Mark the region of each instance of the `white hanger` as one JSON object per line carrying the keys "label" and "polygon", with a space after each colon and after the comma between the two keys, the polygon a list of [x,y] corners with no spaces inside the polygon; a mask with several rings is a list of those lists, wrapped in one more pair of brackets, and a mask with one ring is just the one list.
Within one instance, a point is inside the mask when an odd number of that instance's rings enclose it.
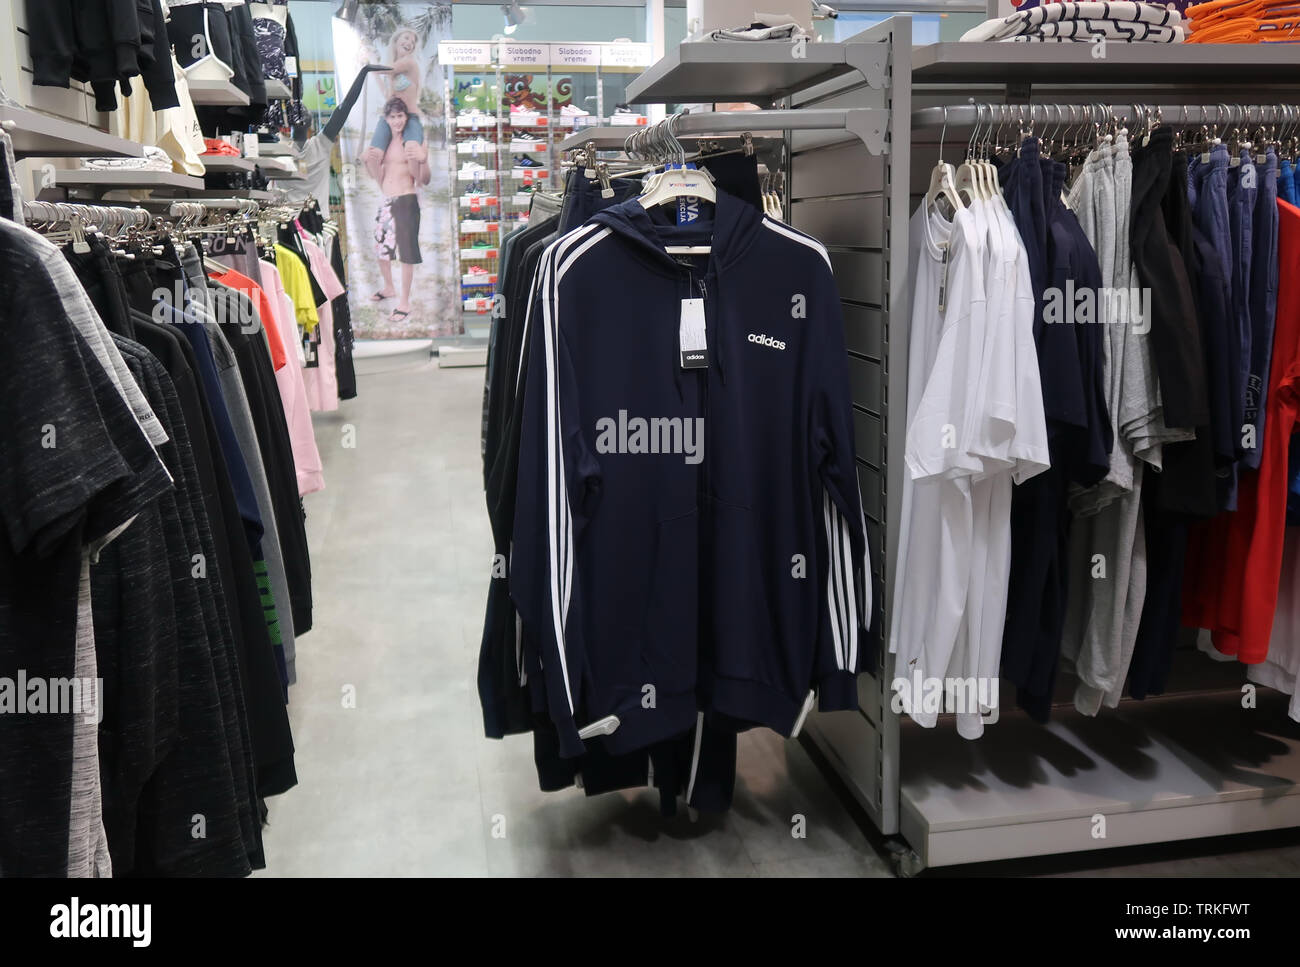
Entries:
{"label": "white hanger", "polygon": [[946,199],[955,211],[966,207],[957,190],[955,183],[955,173],[953,167],[942,160],[943,142],[946,134],[947,110],[945,105],[943,127],[940,140],[940,159],[932,171],[930,182],[925,198],[926,209],[930,212],[940,199]]}
{"label": "white hanger", "polygon": [[[665,203],[682,198],[693,198],[711,203],[717,203],[717,193],[711,176],[700,168],[669,168],[654,176],[648,181],[639,198],[640,204],[648,210]],[[675,115],[665,122],[664,133],[668,139],[669,146],[680,164],[685,164],[685,150],[675,136],[676,118],[680,115]],[[711,246],[666,246],[665,251],[669,254],[703,255],[711,253]]]}

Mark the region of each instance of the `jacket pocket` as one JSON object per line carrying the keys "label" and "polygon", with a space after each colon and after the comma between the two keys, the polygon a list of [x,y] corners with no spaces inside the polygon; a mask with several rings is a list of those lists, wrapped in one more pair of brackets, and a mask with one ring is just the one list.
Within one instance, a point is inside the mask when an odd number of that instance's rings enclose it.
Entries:
{"label": "jacket pocket", "polygon": [[700,533],[698,511],[693,510],[687,514],[661,521],[657,525],[641,653],[645,679],[642,685],[653,685],[655,689],[677,694],[695,688],[697,661]]}
{"label": "jacket pocket", "polygon": [[774,686],[780,685],[785,677],[780,671],[779,630],[779,600],[772,585],[775,564],[767,558],[771,554],[760,548],[755,529],[756,517],[749,508],[716,500],[711,501],[712,524],[711,547],[712,575],[712,630],[715,672],[722,677],[760,682]]}

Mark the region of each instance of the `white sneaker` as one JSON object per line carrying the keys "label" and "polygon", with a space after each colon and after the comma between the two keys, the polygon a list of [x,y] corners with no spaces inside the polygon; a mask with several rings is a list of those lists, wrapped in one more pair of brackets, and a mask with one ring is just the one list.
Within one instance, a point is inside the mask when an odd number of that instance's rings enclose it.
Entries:
{"label": "white sneaker", "polygon": [[487,170],[485,166],[476,162],[470,161],[465,161],[460,171],[463,173],[478,172],[482,172]]}
{"label": "white sneaker", "polygon": [[563,105],[560,109],[561,116],[569,116],[573,117],[582,116],[589,116],[589,112],[571,103]]}

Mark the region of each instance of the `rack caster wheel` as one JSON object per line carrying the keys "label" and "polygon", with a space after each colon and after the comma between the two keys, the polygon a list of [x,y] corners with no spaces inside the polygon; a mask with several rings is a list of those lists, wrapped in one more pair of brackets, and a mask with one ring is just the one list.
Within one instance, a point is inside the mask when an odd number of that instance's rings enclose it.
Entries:
{"label": "rack caster wheel", "polygon": [[924,870],[924,864],[918,853],[914,850],[902,838],[891,838],[885,844],[888,858],[892,871],[897,878],[913,878]]}

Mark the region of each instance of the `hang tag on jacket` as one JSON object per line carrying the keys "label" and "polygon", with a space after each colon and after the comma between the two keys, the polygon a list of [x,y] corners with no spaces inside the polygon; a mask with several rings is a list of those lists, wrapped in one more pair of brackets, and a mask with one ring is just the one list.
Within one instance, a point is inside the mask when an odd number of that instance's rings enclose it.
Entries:
{"label": "hang tag on jacket", "polygon": [[682,369],[708,368],[708,359],[704,305],[704,299],[691,298],[681,300],[681,312],[679,334],[679,342]]}

